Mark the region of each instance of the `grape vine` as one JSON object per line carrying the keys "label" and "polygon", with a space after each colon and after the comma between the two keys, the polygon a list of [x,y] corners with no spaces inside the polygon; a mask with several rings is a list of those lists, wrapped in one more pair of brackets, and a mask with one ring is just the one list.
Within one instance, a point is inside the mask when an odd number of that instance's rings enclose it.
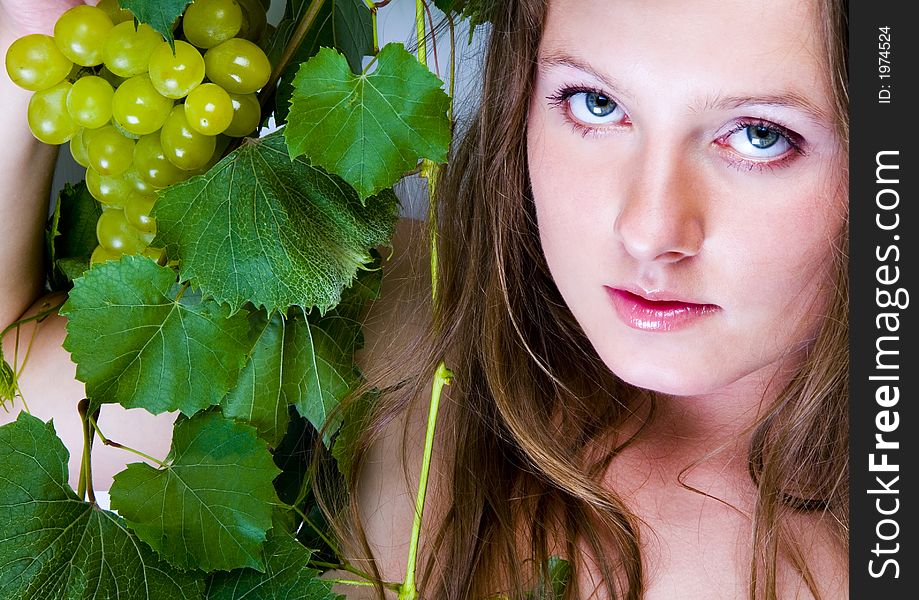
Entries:
{"label": "grape vine", "polygon": [[[46,144],[65,144],[86,173],[85,182],[64,188],[48,225],[49,289],[68,292],[66,303],[50,306],[32,321],[58,310],[68,318],[66,343],[88,397],[72,405],[82,418],[85,447],[78,491],[67,486],[66,450],[52,427],[23,411],[17,421],[0,428],[0,596],[5,599],[331,599],[340,597],[321,573],[333,567],[357,576],[340,584],[369,585],[366,576],[340,556],[310,492],[303,444],[320,433],[343,473],[350,468],[348,442],[356,435],[354,422],[327,422],[344,396],[363,381],[353,355],[364,343],[358,319],[366,304],[379,296],[382,259],[373,248],[390,243],[400,207],[391,187],[407,174],[420,171],[434,188],[437,165],[447,161],[452,119],[453,66],[448,87],[427,66],[423,43],[416,58],[398,43],[378,47],[377,16],[390,0],[287,0],[280,23],[267,22],[267,0],[104,0],[96,6],[79,5],[60,16],[52,36],[32,33],[14,42],[6,56],[6,69],[15,84],[34,92],[27,117],[34,136]],[[106,435],[99,409],[108,402],[158,413],[178,410],[169,457],[133,464],[116,476],[110,493],[113,512],[97,507],[92,482],[92,439],[137,453]],[[409,569],[402,584],[390,584],[401,598],[415,598],[414,566],[440,389],[453,376],[443,363],[436,374]],[[435,0],[450,20],[451,47],[456,18],[487,21],[490,0]],[[0,356],[0,403],[20,401],[16,380],[26,358]],[[435,29],[427,2],[416,1],[419,40]],[[270,116],[281,128],[259,135]],[[0,334],[17,333],[23,319]]]}

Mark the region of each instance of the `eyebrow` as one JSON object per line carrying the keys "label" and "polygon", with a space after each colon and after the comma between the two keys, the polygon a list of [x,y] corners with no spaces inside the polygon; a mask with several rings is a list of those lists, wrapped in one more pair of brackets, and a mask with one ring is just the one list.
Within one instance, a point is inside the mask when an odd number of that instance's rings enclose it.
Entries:
{"label": "eyebrow", "polygon": [[[812,102],[805,95],[791,91],[776,94],[728,96],[716,96],[690,108],[696,111],[715,110],[728,110],[750,105],[772,106],[788,108],[800,111],[804,113],[817,124],[826,126],[830,118],[827,112]],[[590,75],[602,82],[615,93],[630,96],[627,90],[613,78],[599,71],[589,64],[571,55],[557,51],[540,53],[537,61],[540,69],[544,69],[559,66],[574,68]]]}

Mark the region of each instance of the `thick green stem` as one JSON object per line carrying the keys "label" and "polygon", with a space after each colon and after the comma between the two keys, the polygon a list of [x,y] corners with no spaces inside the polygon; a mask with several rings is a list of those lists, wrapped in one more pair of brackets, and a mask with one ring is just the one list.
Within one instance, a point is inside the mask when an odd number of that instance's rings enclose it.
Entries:
{"label": "thick green stem", "polygon": [[372,0],[364,0],[371,13],[372,33],[373,47],[372,52],[375,57],[379,52],[378,27],[377,15],[379,6]]}
{"label": "thick green stem", "polygon": [[93,485],[92,476],[91,451],[93,442],[93,426],[89,424],[95,421],[88,411],[89,405],[89,400],[85,398],[78,403],[78,410],[81,421],[83,437],[83,450],[80,476],[78,484],[78,494],[81,499],[85,497],[90,503],[95,504],[96,502]]}
{"label": "thick green stem", "polygon": [[418,60],[422,65],[427,66],[427,54],[424,18],[424,8],[422,0],[416,0],[416,19],[417,45],[417,54]]}
{"label": "thick green stem", "polygon": [[405,578],[399,592],[398,600],[416,600],[417,592],[415,585],[415,577],[418,545],[419,541],[432,453],[435,432],[441,394],[444,386],[451,383],[453,375],[442,360],[437,369],[433,383],[431,400],[427,425],[424,450],[419,481]]}
{"label": "thick green stem", "polygon": [[326,580],[332,583],[339,584],[351,585],[356,586],[367,586],[372,587],[375,585],[369,581],[347,580],[343,579],[330,579]]}

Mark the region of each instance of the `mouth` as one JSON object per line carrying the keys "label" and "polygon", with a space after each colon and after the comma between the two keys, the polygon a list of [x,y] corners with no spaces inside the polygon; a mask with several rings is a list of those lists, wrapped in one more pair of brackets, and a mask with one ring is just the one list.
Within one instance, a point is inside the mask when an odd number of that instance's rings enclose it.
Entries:
{"label": "mouth", "polygon": [[680,298],[677,294],[664,291],[650,292],[635,292],[624,289],[604,286],[620,319],[631,328],[642,331],[653,332],[671,332],[693,325],[705,317],[721,310],[720,306],[713,304],[699,303]]}

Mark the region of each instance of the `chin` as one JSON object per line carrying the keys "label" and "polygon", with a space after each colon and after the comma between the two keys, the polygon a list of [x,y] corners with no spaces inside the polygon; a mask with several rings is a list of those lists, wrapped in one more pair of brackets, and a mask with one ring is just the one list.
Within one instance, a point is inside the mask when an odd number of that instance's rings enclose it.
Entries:
{"label": "chin", "polygon": [[676,397],[697,396],[711,393],[723,388],[739,378],[728,378],[721,374],[713,373],[711,369],[688,364],[672,365],[665,362],[642,361],[625,364],[605,362],[615,375],[628,384],[657,393]]}

